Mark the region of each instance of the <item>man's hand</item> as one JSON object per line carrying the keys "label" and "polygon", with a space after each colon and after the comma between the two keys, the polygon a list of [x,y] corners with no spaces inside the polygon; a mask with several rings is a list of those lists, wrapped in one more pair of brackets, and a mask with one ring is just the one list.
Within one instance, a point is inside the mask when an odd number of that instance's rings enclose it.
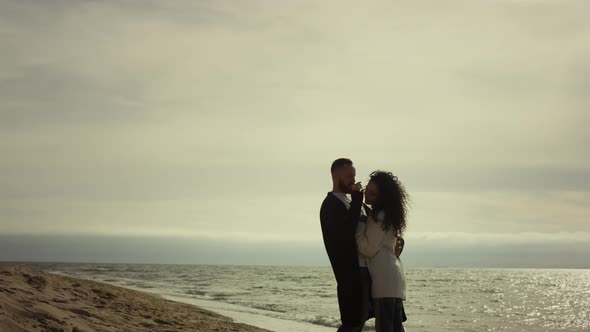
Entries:
{"label": "man's hand", "polygon": [[403,250],[405,242],[403,238],[401,237],[399,237],[396,242],[395,250],[395,254],[398,258],[400,256]]}
{"label": "man's hand", "polygon": [[355,183],[352,187],[352,191],[355,192],[355,191],[358,192],[362,192],[362,187],[361,182],[359,182]]}

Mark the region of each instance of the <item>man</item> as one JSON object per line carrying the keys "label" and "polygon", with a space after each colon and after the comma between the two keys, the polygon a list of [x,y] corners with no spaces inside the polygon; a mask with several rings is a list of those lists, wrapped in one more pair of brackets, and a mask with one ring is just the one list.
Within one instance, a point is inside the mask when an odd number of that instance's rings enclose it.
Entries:
{"label": "man", "polygon": [[[363,194],[361,184],[355,182],[356,171],[351,160],[346,158],[339,158],[332,163],[331,170],[333,189],[323,201],[320,211],[320,219],[324,244],[337,282],[337,292],[342,325],[337,332],[354,332],[361,331],[365,323],[372,315],[370,293],[370,276],[363,258],[358,255],[355,237],[358,222],[370,212],[368,207],[363,204]],[[399,257],[403,245],[395,250]]]}

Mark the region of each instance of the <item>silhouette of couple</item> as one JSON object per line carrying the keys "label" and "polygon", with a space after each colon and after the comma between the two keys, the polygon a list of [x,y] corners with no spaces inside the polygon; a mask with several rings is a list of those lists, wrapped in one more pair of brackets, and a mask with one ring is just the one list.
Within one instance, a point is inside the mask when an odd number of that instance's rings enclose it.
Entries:
{"label": "silhouette of couple", "polygon": [[405,229],[408,195],[399,180],[391,172],[379,171],[372,172],[367,186],[363,188],[360,182],[356,182],[356,171],[350,159],[340,158],[332,163],[331,170],[333,189],[328,193],[321,206],[320,217],[323,240],[337,283],[337,292],[341,321],[339,332],[352,332],[361,331],[368,319],[375,317],[376,332],[404,332],[403,323],[406,319],[403,303],[406,289],[403,267],[399,258],[404,246],[402,235]]}

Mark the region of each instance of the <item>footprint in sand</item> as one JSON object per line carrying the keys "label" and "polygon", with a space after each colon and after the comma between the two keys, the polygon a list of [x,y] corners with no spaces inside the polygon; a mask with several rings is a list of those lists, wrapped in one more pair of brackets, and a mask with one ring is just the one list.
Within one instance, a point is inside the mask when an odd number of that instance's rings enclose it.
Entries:
{"label": "footprint in sand", "polygon": [[52,299],[53,302],[58,303],[67,303],[70,301],[63,299],[53,298],[55,299]]}
{"label": "footprint in sand", "polygon": [[1,287],[0,288],[0,292],[3,293],[11,294],[11,295],[15,294],[15,292],[7,288]]}
{"label": "footprint in sand", "polygon": [[76,314],[87,317],[91,317],[95,316],[91,313],[83,309],[77,309],[73,308],[68,310]]}
{"label": "footprint in sand", "polygon": [[77,327],[73,327],[71,332],[88,332],[90,331]]}
{"label": "footprint in sand", "polygon": [[104,299],[112,300],[113,299],[116,297],[115,295],[107,291],[105,291],[98,289],[92,289],[91,291],[100,297]]}
{"label": "footprint in sand", "polygon": [[159,319],[154,319],[153,321],[158,324],[163,325],[167,325],[172,326],[173,324],[167,321],[166,321]]}
{"label": "footprint in sand", "polygon": [[44,277],[40,276],[31,276],[27,274],[22,274],[25,278],[27,283],[38,290],[42,290],[47,285],[47,281]]}
{"label": "footprint in sand", "polygon": [[27,316],[34,319],[40,323],[45,325],[49,325],[47,321],[51,321],[57,323],[64,326],[65,322],[64,321],[57,319],[59,318],[54,317],[49,314],[42,312],[29,312],[28,311]]}

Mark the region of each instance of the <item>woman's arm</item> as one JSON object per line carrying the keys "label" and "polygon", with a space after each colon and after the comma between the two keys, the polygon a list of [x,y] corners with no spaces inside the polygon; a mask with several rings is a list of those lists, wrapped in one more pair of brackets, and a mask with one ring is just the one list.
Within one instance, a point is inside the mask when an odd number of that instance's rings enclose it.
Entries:
{"label": "woman's arm", "polygon": [[365,223],[360,223],[356,234],[356,238],[358,250],[361,255],[371,258],[371,257],[375,256],[381,247],[385,236],[385,233],[382,228],[380,224],[375,222],[371,218]]}

